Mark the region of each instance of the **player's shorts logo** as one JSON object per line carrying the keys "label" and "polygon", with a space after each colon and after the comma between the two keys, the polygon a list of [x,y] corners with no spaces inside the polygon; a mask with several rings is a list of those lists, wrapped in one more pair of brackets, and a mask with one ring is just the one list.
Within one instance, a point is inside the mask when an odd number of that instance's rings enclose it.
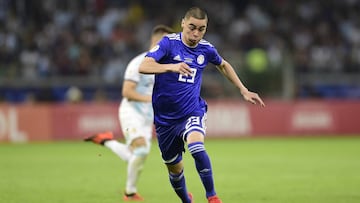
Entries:
{"label": "player's shorts logo", "polygon": [[204,54],[203,56],[202,54],[198,56],[197,59],[197,63],[200,65],[204,63]]}

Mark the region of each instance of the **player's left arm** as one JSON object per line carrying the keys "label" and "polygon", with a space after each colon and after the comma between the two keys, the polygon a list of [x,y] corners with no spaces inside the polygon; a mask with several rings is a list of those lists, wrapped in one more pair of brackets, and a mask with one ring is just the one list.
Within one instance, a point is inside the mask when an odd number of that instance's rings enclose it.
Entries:
{"label": "player's left arm", "polygon": [[265,106],[264,102],[262,100],[257,93],[249,91],[242,82],[235,71],[231,64],[226,61],[223,58],[221,64],[216,66],[219,71],[230,81],[238,88],[240,92],[243,96],[245,100],[250,102],[254,104],[258,103],[262,106]]}
{"label": "player's left arm", "polygon": [[136,90],[137,84],[137,82],[129,80],[124,80],[123,85],[122,92],[122,96],[127,98],[130,101],[147,102],[151,102],[151,95],[145,95],[141,94]]}

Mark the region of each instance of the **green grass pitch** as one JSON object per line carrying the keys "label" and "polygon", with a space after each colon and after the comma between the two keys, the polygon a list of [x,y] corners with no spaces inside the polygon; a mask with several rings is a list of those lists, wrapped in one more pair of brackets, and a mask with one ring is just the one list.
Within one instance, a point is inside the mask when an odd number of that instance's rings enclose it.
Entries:
{"label": "green grass pitch", "polygon": [[[289,138],[226,139],[206,139],[206,147],[212,162],[217,192],[225,203],[360,203],[360,136],[355,137]],[[17,144],[0,144],[0,202],[5,203],[111,203],[122,202],[122,197],[126,172],[126,164],[108,149],[94,144],[80,141],[78,142],[64,142]],[[179,200],[171,189],[165,167],[162,163],[156,142],[154,142],[151,153],[143,171],[139,184],[139,191],[146,199],[145,203],[179,203]],[[190,154],[184,154],[185,165],[185,173],[189,191],[193,193],[195,203],[206,203],[204,192],[197,174]]]}

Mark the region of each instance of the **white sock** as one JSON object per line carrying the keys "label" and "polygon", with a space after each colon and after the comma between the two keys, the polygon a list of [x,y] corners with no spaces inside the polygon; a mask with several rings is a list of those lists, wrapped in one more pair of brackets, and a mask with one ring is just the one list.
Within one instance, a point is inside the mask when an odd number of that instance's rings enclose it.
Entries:
{"label": "white sock", "polygon": [[144,164],[146,159],[146,156],[142,156],[136,155],[133,154],[130,158],[128,162],[128,166],[127,170],[128,174],[127,173],[126,191],[124,191],[128,194],[135,193],[137,192],[137,182]]}
{"label": "white sock", "polygon": [[104,143],[104,147],[105,146],[110,149],[123,160],[125,161],[129,161],[129,160],[132,155],[132,154],[127,145],[124,144],[119,142],[116,140],[109,140]]}

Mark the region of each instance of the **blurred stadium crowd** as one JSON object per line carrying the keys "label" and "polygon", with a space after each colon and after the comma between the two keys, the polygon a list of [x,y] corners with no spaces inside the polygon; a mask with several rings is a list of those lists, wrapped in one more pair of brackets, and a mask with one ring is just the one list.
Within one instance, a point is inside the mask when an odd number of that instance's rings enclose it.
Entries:
{"label": "blurred stadium crowd", "polygon": [[[0,0],[0,101],[17,102],[24,102],[28,100],[47,101],[65,101],[69,90],[79,89],[82,99],[91,101],[97,99],[118,100],[120,96],[122,79],[127,62],[134,56],[148,48],[148,36],[153,25],[160,23],[169,25],[180,31],[180,16],[191,6],[197,5],[206,9],[209,16],[209,26],[205,38],[216,46],[221,54],[235,66],[238,72],[249,87],[267,97],[288,99],[316,97],[327,98],[360,98],[360,84],[358,80],[360,73],[360,0],[320,0],[316,1],[304,0],[293,1],[287,0],[229,0],[215,1],[199,0],[167,1],[153,0]],[[203,93],[204,97],[235,97],[239,96],[219,74],[214,68],[209,68],[205,74]]]}

